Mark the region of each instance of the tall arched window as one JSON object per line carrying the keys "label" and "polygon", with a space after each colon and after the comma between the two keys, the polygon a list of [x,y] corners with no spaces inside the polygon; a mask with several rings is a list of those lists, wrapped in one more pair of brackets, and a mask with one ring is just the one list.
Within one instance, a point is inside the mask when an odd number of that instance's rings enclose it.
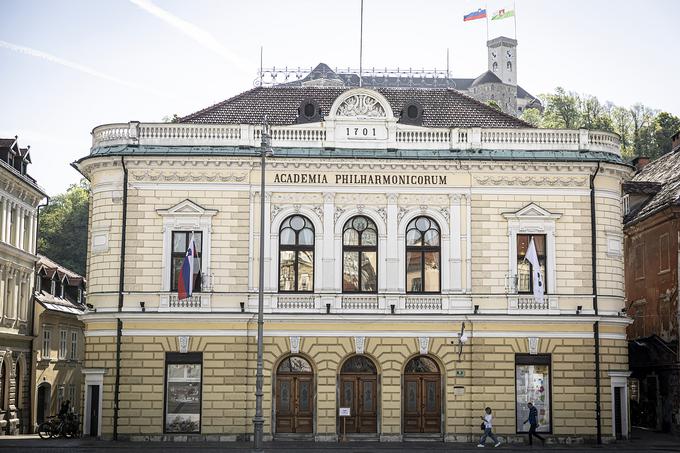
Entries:
{"label": "tall arched window", "polygon": [[357,216],[348,220],[343,227],[343,292],[377,292],[377,274],[378,234],[376,224],[366,216]]}
{"label": "tall arched window", "polygon": [[280,228],[279,235],[279,292],[312,292],[314,278],[314,245],[315,237],[313,224],[305,217],[298,215],[294,215],[285,219]]}
{"label": "tall arched window", "polygon": [[438,224],[430,218],[423,216],[414,218],[407,226],[406,231],[406,291],[410,293],[438,293],[440,289],[440,257],[441,253],[440,238],[440,230]]}

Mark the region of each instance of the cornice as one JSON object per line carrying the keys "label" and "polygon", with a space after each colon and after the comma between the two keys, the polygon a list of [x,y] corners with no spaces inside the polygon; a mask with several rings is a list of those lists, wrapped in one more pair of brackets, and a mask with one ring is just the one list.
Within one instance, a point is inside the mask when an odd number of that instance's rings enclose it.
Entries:
{"label": "cornice", "polygon": [[475,183],[486,186],[538,186],[581,187],[587,184],[588,179],[585,177],[568,177],[546,176],[497,176],[474,176]]}

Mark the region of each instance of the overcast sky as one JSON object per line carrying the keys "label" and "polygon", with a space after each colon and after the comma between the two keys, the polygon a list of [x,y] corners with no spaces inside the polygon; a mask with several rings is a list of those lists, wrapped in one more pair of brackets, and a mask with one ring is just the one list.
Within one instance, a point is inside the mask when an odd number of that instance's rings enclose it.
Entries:
{"label": "overcast sky", "polygon": [[[89,154],[90,132],[98,124],[135,120],[156,121],[174,113],[185,115],[252,88],[259,63],[259,47],[264,45],[264,66],[311,67],[322,61],[333,67],[358,66],[360,0],[276,0],[241,1],[223,0],[0,0],[0,100],[0,137],[19,135],[21,146],[31,145],[33,163],[28,170],[51,196],[62,191],[81,177],[68,163]],[[535,95],[561,87],[627,106],[637,102],[680,115],[679,62],[677,45],[680,40],[680,1],[586,0],[516,0],[519,84]],[[450,51],[452,75],[472,78],[486,70],[486,23],[482,20],[464,23],[461,16],[486,4],[467,0],[365,0],[364,25],[364,67],[445,68],[447,47]],[[489,36],[515,36],[513,19],[490,22]],[[489,0],[487,9],[512,8],[513,1]]]}

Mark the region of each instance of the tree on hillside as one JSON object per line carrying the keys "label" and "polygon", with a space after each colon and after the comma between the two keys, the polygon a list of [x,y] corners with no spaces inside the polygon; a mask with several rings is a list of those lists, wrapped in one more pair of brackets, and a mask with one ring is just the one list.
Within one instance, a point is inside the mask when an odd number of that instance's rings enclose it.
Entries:
{"label": "tree on hillside", "polygon": [[545,94],[541,96],[545,109],[543,115],[542,127],[551,128],[577,129],[581,119],[580,108],[580,98],[576,93],[570,92],[566,92],[563,88],[558,87],[553,94]]}
{"label": "tree on hillside", "polygon": [[657,157],[671,151],[672,147],[671,137],[680,130],[680,118],[677,117],[667,112],[660,112],[654,119],[654,139],[656,146],[657,155],[651,157]]}
{"label": "tree on hillside", "polygon": [[50,199],[50,203],[40,214],[38,252],[81,275],[85,275],[87,243],[87,230],[90,189],[88,181],[82,178],[80,183],[71,185],[66,192],[55,196]]}
{"label": "tree on hillside", "polygon": [[539,109],[533,108],[526,108],[519,118],[535,127],[541,127],[542,119],[542,114]]}

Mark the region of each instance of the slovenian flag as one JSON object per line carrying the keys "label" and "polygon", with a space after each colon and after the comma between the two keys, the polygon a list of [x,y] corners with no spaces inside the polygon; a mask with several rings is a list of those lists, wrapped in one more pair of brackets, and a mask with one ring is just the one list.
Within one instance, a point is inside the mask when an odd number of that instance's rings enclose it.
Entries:
{"label": "slovenian flag", "polygon": [[513,10],[500,9],[494,13],[491,20],[499,20],[512,17],[515,16],[515,11]]}
{"label": "slovenian flag", "polygon": [[193,296],[194,276],[195,271],[194,266],[194,259],[198,257],[193,233],[192,233],[188,248],[180,270],[178,281],[178,299],[183,300]]}
{"label": "slovenian flag", "polygon": [[464,15],[464,21],[469,21],[486,18],[487,16],[486,9],[478,9],[477,11]]}

